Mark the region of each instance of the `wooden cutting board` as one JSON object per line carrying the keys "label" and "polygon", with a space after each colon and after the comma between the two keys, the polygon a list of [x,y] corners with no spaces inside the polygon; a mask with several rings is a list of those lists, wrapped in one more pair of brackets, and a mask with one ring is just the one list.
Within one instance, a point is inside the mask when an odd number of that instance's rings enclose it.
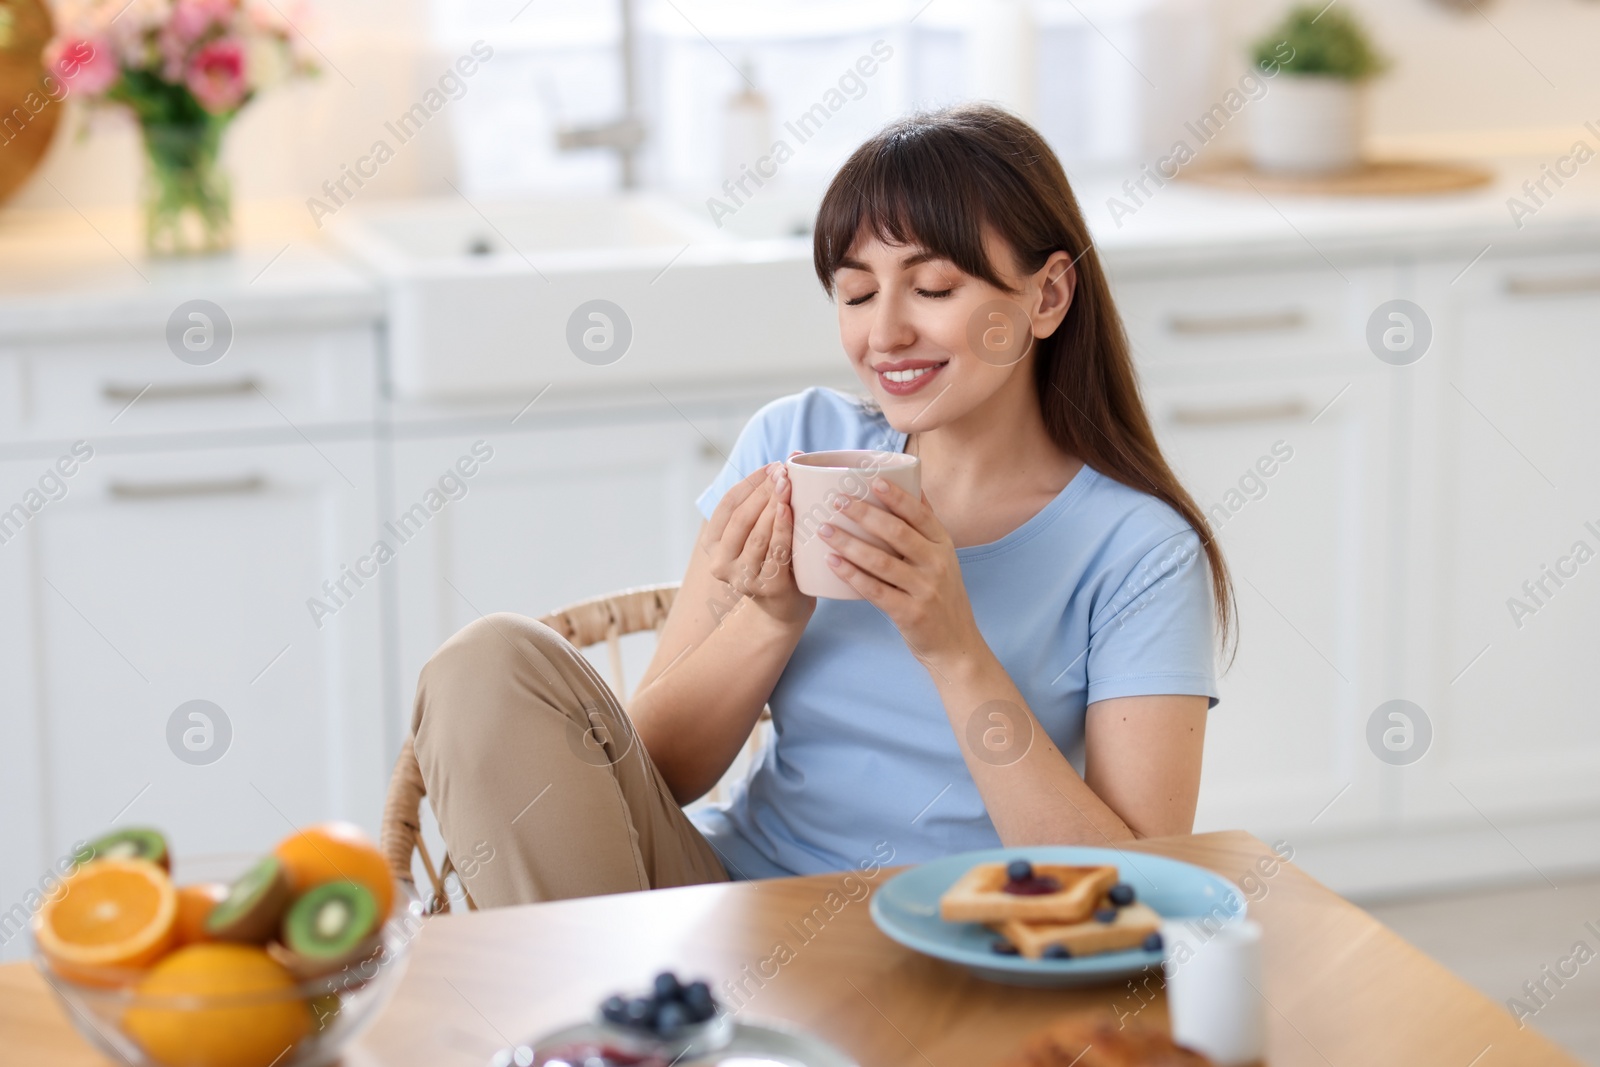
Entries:
{"label": "wooden cutting board", "polygon": [[66,87],[53,75],[49,84],[57,98],[48,93],[40,53],[53,34],[52,18],[41,0],[0,0],[0,203],[10,197],[37,168],[53,140],[64,109]]}
{"label": "wooden cutting board", "polygon": [[1183,180],[1246,192],[1278,193],[1325,196],[1409,196],[1462,191],[1480,187],[1493,181],[1494,173],[1486,168],[1464,163],[1394,160],[1372,160],[1348,171],[1317,174],[1293,174],[1258,170],[1247,161],[1237,159],[1222,163],[1184,168],[1178,174]]}

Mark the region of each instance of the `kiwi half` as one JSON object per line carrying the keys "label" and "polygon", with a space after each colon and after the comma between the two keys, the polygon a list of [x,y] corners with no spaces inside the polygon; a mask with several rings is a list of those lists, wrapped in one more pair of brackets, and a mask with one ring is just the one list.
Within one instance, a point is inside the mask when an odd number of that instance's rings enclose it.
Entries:
{"label": "kiwi half", "polygon": [[166,840],[159,831],[149,828],[127,828],[104,835],[87,844],[84,850],[91,859],[142,859],[154,863],[170,873],[170,858]]}
{"label": "kiwi half", "polygon": [[376,898],[365,886],[342,880],[322,884],[301,895],[290,908],[283,921],[281,939],[284,945],[310,967],[333,969],[371,950],[371,937],[381,923]]}
{"label": "kiwi half", "polygon": [[204,925],[207,934],[218,940],[251,944],[263,944],[275,934],[291,899],[291,888],[282,863],[274,856],[269,855],[261,860],[230,885],[227,896],[210,911]]}

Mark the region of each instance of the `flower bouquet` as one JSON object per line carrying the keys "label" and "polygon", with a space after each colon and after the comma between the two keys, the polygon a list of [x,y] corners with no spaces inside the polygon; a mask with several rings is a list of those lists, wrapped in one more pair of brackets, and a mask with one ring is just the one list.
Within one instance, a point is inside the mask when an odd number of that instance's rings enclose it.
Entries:
{"label": "flower bouquet", "polygon": [[157,255],[223,251],[233,244],[229,178],[219,165],[221,141],[228,124],[259,90],[291,77],[316,73],[317,68],[302,50],[303,39],[271,3],[246,0],[72,0],[59,11],[57,35],[45,48],[44,64],[90,100],[128,106],[140,125],[146,156],[145,228],[148,251]]}

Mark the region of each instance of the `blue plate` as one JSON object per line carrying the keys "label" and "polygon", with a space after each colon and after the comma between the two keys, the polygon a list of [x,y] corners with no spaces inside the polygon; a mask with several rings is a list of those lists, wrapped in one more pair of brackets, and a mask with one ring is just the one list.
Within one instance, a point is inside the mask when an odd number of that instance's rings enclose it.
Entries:
{"label": "blue plate", "polygon": [[939,918],[939,899],[972,865],[1025,859],[1035,863],[1118,866],[1122,881],[1133,886],[1140,900],[1168,920],[1205,918],[1207,926],[1243,921],[1247,906],[1236,885],[1213,872],[1169,858],[1108,848],[1039,846],[976,851],[946,857],[908,869],[885,883],[870,897],[870,913],[877,927],[890,938],[918,952],[964,966],[983,979],[1015,985],[1062,987],[1095,984],[1134,973],[1162,961],[1162,952],[1137,949],[1062,960],[1039,960],[995,954],[991,949],[997,935],[980,923],[948,923]]}

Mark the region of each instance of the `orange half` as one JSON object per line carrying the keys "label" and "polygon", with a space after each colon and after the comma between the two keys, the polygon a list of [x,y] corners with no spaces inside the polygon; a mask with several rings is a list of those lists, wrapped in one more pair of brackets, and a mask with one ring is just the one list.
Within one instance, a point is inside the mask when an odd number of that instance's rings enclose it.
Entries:
{"label": "orange half", "polygon": [[147,967],[172,947],[178,909],[177,894],[168,875],[159,867],[143,859],[103,859],[86,865],[64,882],[61,894],[47,903],[34,918],[34,934],[40,951],[66,976],[95,984],[105,984],[112,979],[96,971]]}

